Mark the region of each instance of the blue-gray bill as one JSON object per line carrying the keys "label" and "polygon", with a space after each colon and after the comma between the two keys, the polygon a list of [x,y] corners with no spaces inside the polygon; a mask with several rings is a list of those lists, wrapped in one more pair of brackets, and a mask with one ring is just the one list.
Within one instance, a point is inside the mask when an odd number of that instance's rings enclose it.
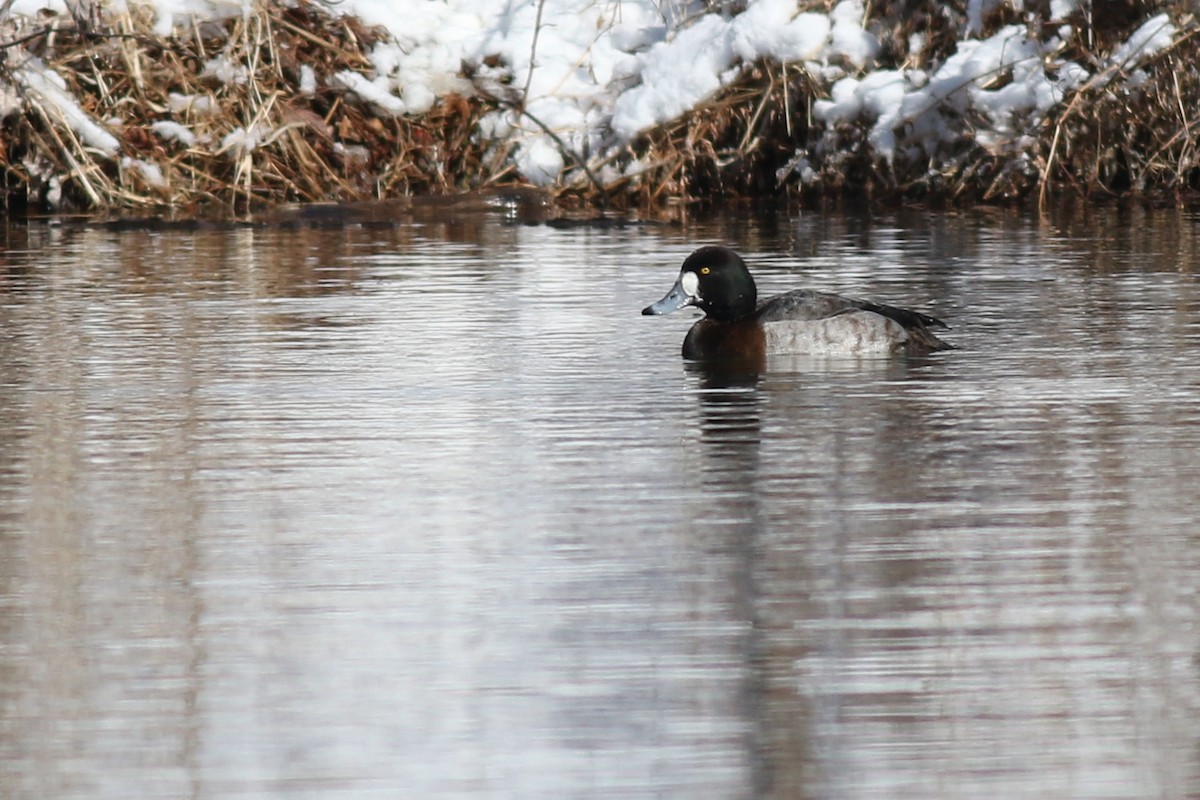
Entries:
{"label": "blue-gray bill", "polygon": [[682,275],[681,275],[669,292],[659,301],[648,306],[642,310],[642,315],[660,315],[669,313],[690,305],[694,304],[696,298],[684,289]]}

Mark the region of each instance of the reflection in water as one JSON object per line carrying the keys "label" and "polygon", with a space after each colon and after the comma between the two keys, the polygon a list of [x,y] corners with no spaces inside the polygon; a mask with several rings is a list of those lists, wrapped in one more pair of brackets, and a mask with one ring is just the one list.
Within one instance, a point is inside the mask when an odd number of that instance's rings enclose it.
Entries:
{"label": "reflection in water", "polygon": [[[684,226],[557,230],[474,213],[381,226],[138,230],[62,225],[9,226],[0,232],[0,792],[16,798],[294,796],[379,797],[1184,797],[1200,795],[1195,574],[1200,570],[1200,431],[1195,219],[1183,213],[1078,210],[1034,221],[1010,212],[738,217]],[[843,361],[774,358],[761,374],[680,365],[677,348],[690,321],[646,326],[638,313],[689,251],[710,240],[739,246],[752,260],[764,294],[804,285],[885,299],[945,316],[960,350],[923,359]]]}
{"label": "reflection in water", "polygon": [[745,623],[745,642],[738,647],[744,672],[739,686],[730,688],[739,694],[735,702],[747,728],[748,789],[762,797],[768,788],[767,743],[761,725],[766,707],[760,669],[762,657],[757,611],[761,598],[755,581],[759,550],[758,536],[762,526],[757,481],[762,436],[757,371],[724,364],[684,363],[688,374],[696,382],[702,462],[700,472],[700,488],[704,501],[703,510],[693,516],[691,532],[715,554],[721,553],[730,567],[723,579],[729,583],[732,599],[730,607],[734,619]]}

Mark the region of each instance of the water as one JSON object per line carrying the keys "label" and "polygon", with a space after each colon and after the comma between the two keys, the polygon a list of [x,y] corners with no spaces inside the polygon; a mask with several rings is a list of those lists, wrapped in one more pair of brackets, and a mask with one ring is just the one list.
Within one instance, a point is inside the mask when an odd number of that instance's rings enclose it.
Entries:
{"label": "water", "polygon": [[[143,231],[64,225],[8,226],[0,237],[0,795],[16,798],[336,797],[489,798],[1176,798],[1200,795],[1200,597],[1200,311],[1198,218],[1183,212],[1089,211],[1037,220],[1006,212],[826,215],[737,210],[720,219],[670,225],[554,228],[476,212],[391,226]],[[808,285],[914,306],[947,319],[957,351],[912,360],[774,360],[763,375],[729,375],[682,364],[677,353],[690,317],[641,318],[697,242],[733,243],[755,265],[762,295]]]}

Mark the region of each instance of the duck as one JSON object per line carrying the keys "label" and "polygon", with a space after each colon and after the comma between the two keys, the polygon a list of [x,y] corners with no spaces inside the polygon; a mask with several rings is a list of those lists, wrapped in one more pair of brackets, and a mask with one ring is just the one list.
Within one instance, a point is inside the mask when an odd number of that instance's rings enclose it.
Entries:
{"label": "duck", "polygon": [[921,355],[955,348],[935,335],[932,329],[949,329],[948,325],[938,318],[915,311],[815,290],[797,289],[758,302],[756,284],[745,262],[734,250],[723,246],[703,246],[687,257],[673,286],[663,298],[643,309],[642,315],[663,315],[692,305],[706,314],[689,329],[682,346],[682,358],[695,361],[745,360],[763,363],[768,355],[858,356]]}

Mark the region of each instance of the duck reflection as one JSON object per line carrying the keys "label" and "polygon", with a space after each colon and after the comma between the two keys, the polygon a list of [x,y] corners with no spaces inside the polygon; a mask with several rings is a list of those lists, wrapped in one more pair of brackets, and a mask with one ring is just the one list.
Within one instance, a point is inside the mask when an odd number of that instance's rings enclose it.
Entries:
{"label": "duck reflection", "polygon": [[[760,426],[760,407],[759,387],[762,377],[760,370],[753,365],[736,362],[722,362],[714,363],[695,361],[684,361],[685,372],[694,380],[697,396],[701,403],[701,423],[706,442],[726,441],[721,432],[731,429],[737,431],[758,430]],[[707,434],[717,434],[715,441]]]}
{"label": "duck reflection", "polygon": [[[797,665],[811,655],[809,647],[844,656],[838,634],[826,639],[796,638],[795,626],[810,618],[831,613],[807,592],[817,579],[844,590],[846,575],[828,575],[827,550],[806,548],[800,543],[816,541],[807,534],[805,493],[813,491],[798,474],[821,474],[815,462],[800,457],[781,470],[778,429],[779,415],[795,420],[811,410],[811,385],[838,385],[903,379],[916,364],[885,359],[827,359],[799,357],[773,357],[765,371],[748,364],[684,362],[696,397],[700,460],[699,475],[706,504],[695,517],[693,535],[704,544],[710,565],[719,565],[727,593],[725,612],[741,629],[739,685],[729,689],[743,727],[742,756],[747,767],[746,777],[753,797],[803,797],[810,776],[804,772],[823,758],[813,750],[818,714],[826,713],[795,686]],[[853,480],[847,464],[861,445],[834,431],[826,437],[808,431],[796,434],[808,442],[820,442],[816,452],[833,455],[832,484],[825,488],[835,509],[854,492],[837,482]],[[784,486],[796,515],[789,523],[779,518],[780,488]],[[896,421],[898,430],[912,430],[912,420]],[[823,542],[835,550],[840,540]]]}
{"label": "duck reflection", "polygon": [[757,618],[761,604],[756,575],[763,521],[762,496],[758,485],[762,438],[762,375],[756,364],[685,362],[685,370],[693,380],[698,402],[702,460],[700,472],[704,496],[709,504],[697,519],[695,535],[702,539],[712,558],[722,561],[731,619],[742,624],[744,633],[739,645],[743,667],[741,683],[731,697],[745,726],[744,753],[753,796],[762,797],[770,790],[770,757],[766,750],[769,738],[762,724],[765,719],[766,678],[762,671],[764,646]]}
{"label": "duck reflection", "polygon": [[706,495],[732,507],[723,509],[722,519],[737,519],[749,522],[757,519],[757,493],[755,484],[759,460],[762,422],[761,418],[760,373],[749,365],[730,363],[685,362],[685,369],[695,381],[696,396],[700,404],[699,425],[704,456],[702,471]]}

